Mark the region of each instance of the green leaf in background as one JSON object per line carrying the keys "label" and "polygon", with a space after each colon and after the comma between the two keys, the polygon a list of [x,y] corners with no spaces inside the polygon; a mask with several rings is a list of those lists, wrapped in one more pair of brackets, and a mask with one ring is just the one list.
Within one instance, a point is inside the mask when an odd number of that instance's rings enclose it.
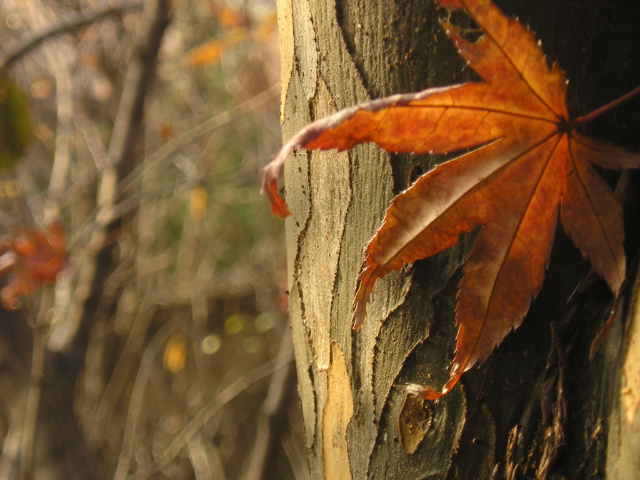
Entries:
{"label": "green leaf in background", "polygon": [[33,130],[28,108],[28,102],[25,94],[20,87],[7,77],[0,77],[0,169],[6,169],[14,166],[22,156],[33,136]]}

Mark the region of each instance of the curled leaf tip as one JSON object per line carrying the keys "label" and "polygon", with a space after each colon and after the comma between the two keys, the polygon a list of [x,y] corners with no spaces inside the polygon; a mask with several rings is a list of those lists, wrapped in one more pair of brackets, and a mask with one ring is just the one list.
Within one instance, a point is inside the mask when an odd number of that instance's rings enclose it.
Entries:
{"label": "curled leaf tip", "polygon": [[446,394],[446,392],[438,392],[430,387],[425,386],[417,384],[407,384],[403,385],[394,385],[395,388],[405,391],[407,394],[424,400],[436,400],[440,398]]}
{"label": "curled leaf tip", "polygon": [[278,192],[277,185],[277,177],[274,177],[270,169],[265,169],[262,187],[262,193],[267,195],[270,203],[272,213],[281,219],[283,219],[292,214],[287,207],[286,202]]}
{"label": "curled leaf tip", "polygon": [[263,179],[261,192],[267,195],[270,202],[272,213],[282,219],[292,214],[287,207],[286,203],[283,198],[279,195],[277,187],[277,181],[283,171],[285,161],[288,155],[291,154],[296,147],[303,145],[300,139],[309,128],[308,127],[300,132],[287,142],[267,166],[264,167]]}
{"label": "curled leaf tip", "polygon": [[403,390],[409,394],[424,400],[437,400],[448,394],[456,385],[464,372],[460,370],[460,372],[453,374],[449,380],[444,386],[441,391],[437,391],[430,387],[417,384],[394,385],[394,387]]}

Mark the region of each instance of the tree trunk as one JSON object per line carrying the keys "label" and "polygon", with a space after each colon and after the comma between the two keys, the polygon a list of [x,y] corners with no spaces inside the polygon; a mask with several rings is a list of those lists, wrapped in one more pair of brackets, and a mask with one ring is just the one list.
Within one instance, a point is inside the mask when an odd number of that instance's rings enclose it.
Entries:
{"label": "tree trunk", "polygon": [[[447,380],[456,336],[454,312],[461,265],[473,242],[471,234],[456,247],[387,276],[376,285],[366,324],[358,334],[351,331],[352,302],[365,245],[379,225],[390,199],[441,159],[425,156],[389,155],[369,143],[344,153],[298,151],[285,166],[286,199],[293,214],[287,221],[290,311],[310,472],[313,479],[412,478],[486,479],[491,478],[634,478],[637,471],[623,461],[637,462],[637,448],[638,422],[639,368],[631,360],[623,370],[627,332],[635,332],[628,355],[638,355],[639,320],[631,294],[636,268],[630,268],[629,292],[619,303],[618,318],[606,343],[591,363],[588,358],[589,347],[611,306],[611,296],[604,283],[592,274],[568,239],[558,232],[544,288],[532,305],[521,329],[510,335],[485,365],[468,372],[459,386],[439,402],[417,402],[392,386],[409,382],[440,386]],[[282,48],[283,137],[287,139],[308,122],[354,104],[382,96],[475,79],[440,28],[432,0],[389,1],[385,0],[278,0],[278,10]],[[622,0],[506,1],[498,6],[536,31],[550,60],[559,62],[571,80],[568,101],[573,114],[583,114],[633,88],[640,77],[635,21],[640,17],[638,2]],[[585,133],[638,149],[638,99],[590,126]],[[637,265],[637,210],[627,207],[627,250],[632,263]],[[637,190],[637,176],[622,174],[629,193]],[[627,193],[627,204],[637,205],[637,197]],[[607,177],[614,186],[618,177]]]}

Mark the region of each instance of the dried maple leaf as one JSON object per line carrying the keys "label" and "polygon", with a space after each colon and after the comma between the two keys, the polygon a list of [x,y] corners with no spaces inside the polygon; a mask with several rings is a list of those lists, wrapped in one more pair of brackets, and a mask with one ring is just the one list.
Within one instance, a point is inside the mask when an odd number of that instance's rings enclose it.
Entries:
{"label": "dried maple leaf", "polygon": [[59,223],[54,221],[45,232],[30,228],[22,227],[13,234],[2,240],[0,260],[0,276],[8,275],[8,280],[0,292],[0,299],[4,308],[10,310],[16,310],[19,306],[18,297],[31,294],[43,285],[54,284],[59,273],[67,264],[66,242],[65,236]]}
{"label": "dried maple leaf", "polygon": [[485,81],[397,95],[355,106],[308,126],[291,139],[266,168],[263,189],[269,195],[274,213],[284,217],[289,213],[275,186],[286,157],[298,146],[313,149],[346,149],[370,140],[390,152],[443,153],[477,147],[473,150],[434,168],[393,200],[382,225],[366,248],[366,259],[355,300],[354,329],[360,329],[366,314],[366,306],[376,280],[394,269],[445,250],[458,242],[459,235],[481,227],[464,268],[457,299],[456,321],[459,326],[456,353],[449,380],[441,392],[414,384],[406,390],[425,399],[435,399],[449,392],[467,369],[484,361],[511,330],[518,327],[543,282],[559,214],[565,231],[617,297],[625,276],[622,212],[609,187],[590,164],[610,169],[640,166],[640,155],[601,141],[590,139],[575,131],[576,127],[640,91],[640,87],[615,102],[584,117],[570,121],[565,101],[566,81],[563,73],[556,65],[550,66],[532,34],[516,21],[505,17],[489,0],[435,0],[449,10],[463,9],[481,28],[484,36],[474,44],[464,39],[462,31],[445,19],[443,26],[465,60]]}

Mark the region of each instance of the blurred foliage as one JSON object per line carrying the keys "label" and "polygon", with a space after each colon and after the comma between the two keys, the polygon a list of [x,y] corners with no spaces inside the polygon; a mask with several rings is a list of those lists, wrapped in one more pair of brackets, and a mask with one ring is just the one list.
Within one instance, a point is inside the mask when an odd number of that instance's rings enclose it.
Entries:
{"label": "blurred foliage", "polygon": [[15,165],[24,153],[32,138],[33,132],[25,94],[18,85],[5,75],[0,74],[0,169],[6,169]]}
{"label": "blurred foliage", "polygon": [[[147,478],[240,478],[256,435],[256,417],[264,400],[286,325],[286,277],[282,224],[270,215],[267,203],[259,194],[259,169],[280,146],[279,105],[279,58],[275,8],[273,0],[175,0],[171,3],[171,22],[163,40],[156,77],[146,99],[145,128],[137,166],[117,186],[116,214],[123,226],[107,241],[115,244],[112,272],[104,283],[97,317],[93,319],[82,376],[77,386],[74,406],[87,445],[95,452],[107,478],[125,472]],[[23,308],[31,323],[44,331],[48,349],[63,350],[78,329],[71,320],[82,283],[83,260],[98,222],[97,185],[109,163],[107,153],[129,59],[139,27],[140,9],[128,9],[42,42],[10,67],[16,86],[5,79],[0,87],[0,165],[17,164],[15,171],[0,172],[0,231],[9,232],[18,225],[42,226],[59,217],[68,237],[69,264],[55,286],[33,295]],[[23,34],[40,30],[68,13],[101,3],[88,0],[4,0],[0,4],[0,44],[9,45]],[[265,478],[304,478],[297,402],[291,390],[284,431],[275,441],[277,448]],[[25,91],[32,113],[28,118],[20,91]],[[35,141],[25,150],[31,123]],[[9,409],[21,407],[5,397]],[[9,415],[0,424],[11,425]],[[9,433],[0,428],[5,442]]]}

